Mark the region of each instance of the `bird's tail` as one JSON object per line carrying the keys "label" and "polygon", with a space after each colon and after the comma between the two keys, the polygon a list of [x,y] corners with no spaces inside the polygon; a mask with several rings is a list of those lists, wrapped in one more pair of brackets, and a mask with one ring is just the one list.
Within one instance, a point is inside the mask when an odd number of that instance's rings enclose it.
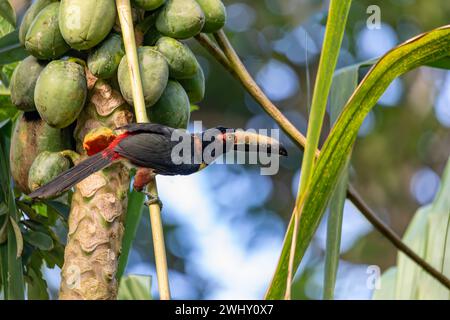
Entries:
{"label": "bird's tail", "polygon": [[114,161],[115,157],[114,151],[108,149],[103,152],[100,152],[88,158],[77,165],[59,175],[52,181],[29,194],[29,197],[34,198],[45,198],[57,195],[67,190],[92,174],[110,165]]}

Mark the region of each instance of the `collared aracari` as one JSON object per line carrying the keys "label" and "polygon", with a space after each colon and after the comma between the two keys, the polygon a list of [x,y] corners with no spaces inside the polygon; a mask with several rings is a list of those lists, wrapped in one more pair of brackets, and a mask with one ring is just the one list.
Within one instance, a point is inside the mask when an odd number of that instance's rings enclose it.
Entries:
{"label": "collared aracari", "polygon": [[[201,170],[223,154],[231,150],[243,150],[249,152],[261,149],[269,153],[276,152],[280,155],[287,156],[287,151],[278,141],[272,138],[254,133],[219,127],[207,130],[201,133],[191,134],[185,131],[157,124],[144,123],[146,124],[132,124],[119,128],[123,133],[116,135],[102,146],[96,146],[87,152],[90,156],[73,167],[59,175],[52,181],[28,195],[32,198],[46,198],[60,194],[94,173],[108,166],[117,161],[124,161],[138,168],[134,182],[134,188],[140,192],[156,175],[189,175]],[[190,161],[184,161],[180,163],[174,160],[172,150],[183,140],[190,144],[189,153]],[[203,155],[206,148],[211,149],[211,155],[209,161],[205,161]]]}

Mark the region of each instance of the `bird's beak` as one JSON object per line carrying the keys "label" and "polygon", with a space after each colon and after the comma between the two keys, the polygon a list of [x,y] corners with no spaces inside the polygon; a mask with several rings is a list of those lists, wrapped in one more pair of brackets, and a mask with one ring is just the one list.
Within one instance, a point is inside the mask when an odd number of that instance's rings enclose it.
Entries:
{"label": "bird's beak", "polygon": [[251,132],[237,130],[237,131],[230,133],[225,133],[225,141],[230,141],[234,143],[234,149],[239,151],[254,152],[266,152],[269,154],[275,153],[284,156],[288,155],[287,151],[283,145],[277,140],[273,138],[263,135]]}

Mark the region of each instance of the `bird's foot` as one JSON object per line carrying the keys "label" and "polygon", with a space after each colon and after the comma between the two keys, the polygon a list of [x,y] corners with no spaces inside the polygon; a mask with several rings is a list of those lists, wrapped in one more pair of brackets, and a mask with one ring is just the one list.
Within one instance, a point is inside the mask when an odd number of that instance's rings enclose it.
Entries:
{"label": "bird's foot", "polygon": [[156,196],[148,192],[144,191],[142,192],[147,196],[147,200],[143,203],[147,206],[153,205],[154,204],[158,204],[161,211],[163,208],[163,204],[161,200]]}
{"label": "bird's foot", "polygon": [[134,181],[133,186],[136,191],[140,191],[144,189],[150,182],[154,180],[155,176],[152,169],[144,168],[141,167],[137,169],[136,174],[134,178]]}

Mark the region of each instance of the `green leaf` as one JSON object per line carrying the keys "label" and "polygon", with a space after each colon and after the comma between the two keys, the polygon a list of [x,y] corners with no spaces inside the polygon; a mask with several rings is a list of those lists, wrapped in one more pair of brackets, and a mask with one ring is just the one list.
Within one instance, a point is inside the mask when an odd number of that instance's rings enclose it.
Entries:
{"label": "green leaf", "polygon": [[129,275],[121,278],[118,294],[118,300],[152,300],[151,293],[151,277],[149,276]]}
{"label": "green leaf", "polygon": [[18,109],[11,103],[10,98],[9,96],[4,96],[0,95],[0,122],[10,119],[15,118],[18,112]]}
{"label": "green leaf", "polygon": [[4,18],[0,15],[0,37],[2,37],[7,34],[12,32],[14,30],[14,26],[11,24]]}
{"label": "green leaf", "polygon": [[[329,207],[329,213],[327,223],[327,236],[325,258],[324,289],[323,294],[323,299],[330,300],[334,298],[334,291],[339,262],[342,224],[344,211],[344,207],[348,185],[348,174],[349,160],[348,160],[330,200]],[[346,103],[358,85],[358,80],[360,68],[372,65],[374,61],[367,61],[338,70],[335,74],[330,92],[330,122],[334,124]]]}
{"label": "green leaf", "polygon": [[13,26],[17,25],[16,24],[16,15],[14,9],[8,0],[0,0],[0,17],[4,18],[7,22]]}
{"label": "green leaf", "polygon": [[18,217],[16,205],[12,188],[12,184],[9,172],[9,138],[11,131],[11,120],[0,125],[0,187],[2,190],[1,198],[5,201],[8,208],[7,216],[11,223],[8,224],[8,239],[6,244],[1,246],[2,256],[2,264],[6,271],[5,292],[5,296],[9,299],[20,300],[24,300],[24,284],[22,258],[20,257],[23,246],[23,241],[19,226],[17,225]]}
{"label": "green leaf", "polygon": [[0,73],[0,96],[5,96],[5,95],[9,96],[10,94],[10,90],[6,87],[9,85],[7,81],[6,83],[4,78],[3,80],[4,73]]}
{"label": "green leaf", "polygon": [[38,249],[46,251],[52,250],[54,245],[53,244],[53,239],[47,234],[42,232],[34,231],[29,231],[24,234],[24,240],[30,244]]}
{"label": "green leaf", "polygon": [[300,208],[298,206],[300,199],[310,182],[313,172],[316,151],[318,146],[324,119],[329,92],[332,84],[332,79],[338,59],[347,19],[351,4],[351,0],[331,0],[330,2],[327,23],[321,56],[314,91],[311,107],[311,111],[308,123],[307,139],[301,169],[301,175],[298,193],[296,203],[296,208]]}
{"label": "green leaf", "polygon": [[[348,15],[351,5],[351,0],[331,0],[329,6],[325,35],[315,84],[307,130],[305,149],[302,161],[300,181],[293,214],[294,226],[293,234],[298,234],[299,224],[302,209],[300,205],[301,198],[309,186],[314,171],[315,163],[316,151],[318,147],[324,120],[329,93],[331,88],[333,75],[336,67],[345,30]],[[288,272],[285,279],[286,285],[285,298],[291,299],[291,283],[297,269],[294,265],[294,259],[288,259]],[[295,255],[297,249],[297,243],[292,241],[289,256]]]}
{"label": "green leaf", "polygon": [[6,242],[7,241],[8,223],[8,217],[5,217],[0,225],[0,244],[2,244]]}
{"label": "green leaf", "polygon": [[22,201],[17,201],[16,204],[20,210],[26,214],[29,218],[33,220],[40,221],[41,216],[30,206]]}
{"label": "green leaf", "polygon": [[49,296],[47,288],[47,283],[44,278],[41,270],[43,262],[42,256],[35,250],[31,255],[31,256],[27,265],[26,279],[27,287],[27,295],[29,300],[48,300]]}
{"label": "green leaf", "polygon": [[327,234],[326,243],[325,262],[324,279],[323,300],[330,300],[334,299],[334,295],[335,285],[339,262],[340,254],[341,235],[344,210],[344,207],[348,185],[348,166],[343,171],[330,200],[329,209],[329,213],[327,223]]}
{"label": "green leaf", "polygon": [[57,243],[56,242],[54,248],[50,251],[42,251],[40,252],[41,254],[44,258],[46,263],[49,268],[53,268],[56,266],[62,268],[64,261],[64,248],[61,244]]}
{"label": "green leaf", "polygon": [[138,192],[133,191],[129,193],[128,200],[128,206],[125,225],[125,229],[124,236],[122,242],[122,251],[119,259],[119,263],[118,270],[116,276],[119,282],[124,272],[128,261],[129,253],[131,249],[137,230],[139,224],[141,220],[142,214],[142,209],[145,198],[144,193]]}
{"label": "green leaf", "polygon": [[27,289],[28,299],[31,300],[47,300],[49,299],[49,295],[47,289],[47,283],[40,272],[39,270],[39,274],[34,268],[30,268],[28,272],[29,279],[27,282],[28,287],[27,285],[28,291]]}
{"label": "green leaf", "polygon": [[436,68],[445,69],[450,70],[450,56],[448,56],[444,58],[437,61],[435,61],[431,63],[427,64],[428,66]]}
{"label": "green leaf", "polygon": [[372,298],[375,300],[394,300],[395,298],[394,294],[396,283],[397,268],[393,267],[391,267],[383,274],[380,280],[380,289],[375,289],[374,293]]}
{"label": "green leaf", "polygon": [[20,228],[16,222],[11,216],[10,218],[11,226],[14,233],[16,245],[16,257],[19,258],[21,257],[23,250],[23,237]]}
{"label": "green leaf", "polygon": [[[443,175],[440,189],[432,204],[426,206],[419,209],[411,221],[404,236],[403,241],[421,257],[444,275],[448,277],[450,274],[450,241],[449,237],[450,231],[450,200],[448,196],[450,192],[450,157]],[[392,290],[390,294],[397,299],[405,300],[408,299],[427,299],[446,300],[450,299],[450,291],[427,273],[419,266],[408,257],[399,251],[397,261],[396,286]]]}
{"label": "green leaf", "polygon": [[2,81],[6,81],[9,82],[12,77],[13,73],[17,66],[18,66],[19,62],[15,62],[3,66],[2,69]]}
{"label": "green leaf", "polygon": [[0,65],[5,65],[22,60],[29,55],[23,46],[19,42],[18,30],[14,30],[0,38]]}
{"label": "green leaf", "polygon": [[[396,299],[408,300],[416,298],[419,286],[420,275],[423,271],[421,267],[411,260],[405,255],[399,252],[397,259],[397,284],[394,292]],[[409,225],[404,235],[403,239],[404,243],[410,247],[416,253],[422,258],[425,256],[426,244],[426,240],[428,235],[427,224],[428,216],[432,209],[432,205],[421,208],[417,211]]]}
{"label": "green leaf", "polygon": [[7,244],[0,244],[0,273],[2,280],[2,284],[4,295],[5,300],[8,300],[8,292],[9,294],[8,285],[8,248]]}
{"label": "green leaf", "polygon": [[5,203],[0,203],[0,216],[5,215],[7,213],[8,209]]}
{"label": "green leaf", "polygon": [[69,218],[70,208],[69,206],[63,203],[57,201],[47,200],[46,200],[42,202],[45,204],[46,204],[48,209],[52,210],[58,215],[66,221],[68,221]]}
{"label": "green leaf", "polygon": [[[8,230],[8,239],[7,243],[8,251],[8,294],[9,299],[14,300],[24,300],[24,288],[23,269],[22,260],[20,256],[23,246],[23,242],[20,231],[15,228],[19,226],[10,223]],[[10,221],[14,221],[12,217]]]}
{"label": "green leaf", "polygon": [[15,69],[19,63],[18,62],[14,62],[3,66],[4,67],[0,67],[0,82],[1,80],[0,89],[0,95],[10,95],[9,84],[10,86],[10,81],[12,77],[12,75]]}
{"label": "green leaf", "polygon": [[198,105],[192,104],[191,104],[190,108],[190,112],[192,112],[200,110],[200,107]]}
{"label": "green leaf", "polygon": [[[450,160],[443,175],[440,189],[433,203],[432,210],[428,216],[428,235],[426,243],[426,249],[425,260],[444,274],[445,276],[450,277],[450,196]],[[450,291],[428,274],[422,273],[420,281],[422,284],[419,293],[419,298],[434,299],[450,299]]]}
{"label": "green leaf", "polygon": [[[306,192],[302,196],[301,202],[302,214],[300,222],[300,228],[296,242],[295,269],[297,268],[322,218],[324,210],[337,183],[340,173],[344,168],[357,136],[358,131],[364,119],[393,80],[397,77],[417,67],[442,59],[450,54],[450,26],[444,26],[413,38],[390,51],[378,61],[376,65],[371,69],[347,103],[326,141],[318,159],[314,174]],[[282,299],[286,284],[287,265],[289,258],[289,250],[291,246],[293,230],[293,224],[291,219],[283,247],[282,252],[275,275],[272,281],[266,297],[270,299]]]}

